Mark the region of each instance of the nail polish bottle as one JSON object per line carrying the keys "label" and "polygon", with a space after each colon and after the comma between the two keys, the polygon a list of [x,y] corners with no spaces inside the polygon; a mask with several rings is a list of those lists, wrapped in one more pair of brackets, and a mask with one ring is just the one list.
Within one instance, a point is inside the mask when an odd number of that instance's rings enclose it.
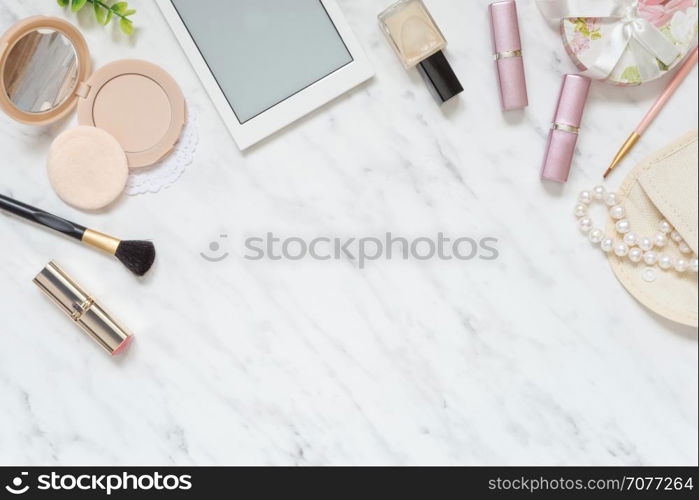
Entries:
{"label": "nail polish bottle", "polygon": [[427,9],[422,0],[399,0],[378,15],[380,25],[405,68],[409,69],[416,66],[438,103],[442,104],[464,90],[443,52],[447,42],[439,28]]}

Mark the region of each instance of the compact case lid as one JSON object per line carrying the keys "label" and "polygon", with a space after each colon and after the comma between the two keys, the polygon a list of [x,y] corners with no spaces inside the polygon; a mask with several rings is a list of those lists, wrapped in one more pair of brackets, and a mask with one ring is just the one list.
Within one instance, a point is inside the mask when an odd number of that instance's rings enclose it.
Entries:
{"label": "compact case lid", "polygon": [[78,104],[78,122],[82,125],[95,126],[108,132],[118,140],[127,156],[130,168],[144,167],[157,162],[171,151],[179,138],[186,119],[185,102],[183,94],[174,79],[162,68],[146,61],[130,59],[112,62],[100,68],[84,83],[80,84],[76,92],[80,98]]}
{"label": "compact case lid", "polygon": [[[36,16],[21,21],[10,28],[0,41],[0,107],[12,118],[26,124],[41,125],[54,122],[67,116],[77,104],[79,124],[98,127],[107,131],[119,141],[127,156],[129,167],[136,168],[151,165],[166,156],[174,147],[185,123],[186,113],[184,97],[178,85],[168,73],[157,65],[141,60],[121,60],[105,65],[90,76],[91,67],[88,46],[83,36],[72,24],[59,18]],[[45,111],[31,112],[22,110],[13,102],[8,94],[9,83],[5,81],[6,65],[8,61],[20,70],[31,62],[26,56],[51,60],[52,53],[39,53],[36,45],[32,45],[27,55],[18,47],[17,43],[30,33],[43,31],[60,33],[72,44],[76,60],[69,68],[59,65],[58,69],[66,71],[64,78],[73,85],[69,95],[58,105]],[[69,70],[77,71],[74,78],[66,76]],[[24,79],[25,86],[33,83],[32,78]]]}

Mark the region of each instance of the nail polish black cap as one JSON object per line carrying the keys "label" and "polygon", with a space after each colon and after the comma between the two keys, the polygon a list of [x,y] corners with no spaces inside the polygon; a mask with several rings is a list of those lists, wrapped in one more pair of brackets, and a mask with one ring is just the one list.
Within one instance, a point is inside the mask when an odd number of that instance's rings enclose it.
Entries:
{"label": "nail polish black cap", "polygon": [[443,52],[439,51],[418,64],[418,70],[427,84],[436,100],[440,105],[460,93],[464,90]]}

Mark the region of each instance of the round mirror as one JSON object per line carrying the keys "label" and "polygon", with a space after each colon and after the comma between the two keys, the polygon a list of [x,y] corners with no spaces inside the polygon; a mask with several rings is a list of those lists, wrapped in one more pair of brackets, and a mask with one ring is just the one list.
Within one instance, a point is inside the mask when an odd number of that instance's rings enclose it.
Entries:
{"label": "round mirror", "polygon": [[80,72],[78,54],[71,40],[58,30],[40,28],[26,33],[16,42],[7,55],[3,70],[4,91],[12,104],[22,112],[35,114],[48,112],[60,106],[72,95],[77,85]]}

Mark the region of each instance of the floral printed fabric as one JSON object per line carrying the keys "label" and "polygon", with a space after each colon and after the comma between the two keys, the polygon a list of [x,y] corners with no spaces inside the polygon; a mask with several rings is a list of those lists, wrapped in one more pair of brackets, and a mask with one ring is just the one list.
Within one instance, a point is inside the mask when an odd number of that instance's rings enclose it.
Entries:
{"label": "floral printed fabric", "polygon": [[[699,29],[698,22],[697,0],[638,0],[637,10],[638,16],[646,20],[661,31],[684,55],[695,45]],[[584,71],[596,60],[605,45],[604,38],[615,26],[616,20],[593,18],[572,18],[563,22],[562,33],[567,50],[580,70]],[[638,85],[644,81],[638,68],[633,49],[639,50],[638,46],[628,49],[617,67],[607,81],[621,85]],[[681,58],[669,68],[657,60],[657,72],[645,81],[661,77],[664,73],[680,62]]]}
{"label": "floral printed fabric", "polygon": [[694,0],[639,0],[638,12],[640,16],[650,22],[658,28],[662,28],[670,23],[676,13],[683,13],[695,6]]}

